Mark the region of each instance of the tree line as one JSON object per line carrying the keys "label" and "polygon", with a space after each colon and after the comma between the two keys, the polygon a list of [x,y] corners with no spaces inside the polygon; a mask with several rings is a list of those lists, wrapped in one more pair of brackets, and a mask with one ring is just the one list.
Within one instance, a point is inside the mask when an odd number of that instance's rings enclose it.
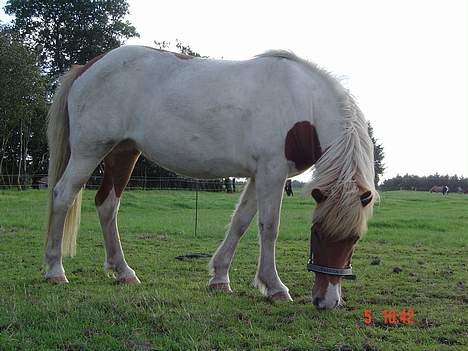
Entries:
{"label": "tree line", "polygon": [[74,1],[40,0],[9,0],[4,8],[5,13],[14,17],[11,23],[0,25],[0,184],[16,185],[21,186],[29,182],[33,174],[47,174],[48,156],[45,128],[47,112],[60,75],[64,73],[72,64],[83,64],[98,55],[123,44],[125,40],[138,35],[135,28],[124,18],[128,13],[128,3],[124,0],[94,1],[90,0]]}
{"label": "tree line", "polygon": [[447,175],[441,175],[437,174],[426,176],[420,176],[405,174],[404,176],[398,175],[393,178],[385,180],[380,187],[381,190],[405,190],[428,191],[434,186],[448,186],[451,192],[464,192],[468,190],[468,178],[459,177],[456,175],[451,176]]}
{"label": "tree line", "polygon": [[[8,0],[4,10],[6,14],[14,16],[12,22],[7,24],[0,23],[0,185],[14,185],[22,187],[30,183],[35,175],[47,174],[48,154],[45,129],[47,112],[58,83],[58,77],[74,64],[84,64],[99,55],[124,44],[127,39],[140,36],[135,27],[125,18],[129,13],[129,6],[126,0],[104,0],[100,1],[86,0],[75,1],[39,0]],[[132,174],[141,177],[155,177],[174,178],[178,176],[150,162],[141,156]],[[384,171],[383,158],[383,148],[374,137],[372,128],[369,123],[369,133],[374,143],[376,183]],[[174,50],[184,54],[199,57],[204,57],[187,45],[177,40]],[[163,49],[171,48],[171,43],[167,41],[155,41],[155,47]],[[98,167],[93,176],[102,175],[102,167]]]}

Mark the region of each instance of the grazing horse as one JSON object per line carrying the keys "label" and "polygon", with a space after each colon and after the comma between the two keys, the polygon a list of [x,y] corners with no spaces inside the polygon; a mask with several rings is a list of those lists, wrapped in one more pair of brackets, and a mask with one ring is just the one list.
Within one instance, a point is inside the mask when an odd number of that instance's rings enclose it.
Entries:
{"label": "grazing horse", "polygon": [[102,183],[96,195],[95,202],[103,233],[106,252],[105,268],[114,272],[117,280],[124,283],[136,283],[140,280],[127,263],[120,244],[117,217],[121,196],[137,160],[141,153],[161,166],[181,174],[198,178],[222,178],[232,176],[249,178],[233,215],[224,240],[213,255],[210,264],[211,278],[208,285],[213,289],[231,291],[228,271],[238,242],[257,212],[260,250],[254,285],[271,300],[291,300],[288,288],[281,280],[276,268],[275,252],[283,190],[287,178],[299,174],[315,164],[315,174],[310,184],[310,191],[317,204],[313,217],[312,236],[314,258],[310,270],[317,273],[312,291],[313,299],[318,308],[334,308],[341,303],[341,276],[346,275],[355,244],[365,230],[377,194],[374,187],[373,146],[368,134],[366,122],[351,95],[327,72],[289,52],[283,51],[270,51],[246,61],[229,61],[202,59],[139,46],[124,46],[99,57],[82,66],[75,66],[63,77],[48,116],[48,138],[50,153],[49,176],[49,216],[47,241],[45,251],[46,279],[51,282],[67,282],[61,256],[74,254],[80,215],[81,191],[94,170],[103,160],[105,169]]}
{"label": "grazing horse", "polygon": [[437,192],[439,192],[443,194],[444,195],[448,195],[449,189],[450,188],[446,185],[444,186],[434,186],[430,189],[430,193]]}

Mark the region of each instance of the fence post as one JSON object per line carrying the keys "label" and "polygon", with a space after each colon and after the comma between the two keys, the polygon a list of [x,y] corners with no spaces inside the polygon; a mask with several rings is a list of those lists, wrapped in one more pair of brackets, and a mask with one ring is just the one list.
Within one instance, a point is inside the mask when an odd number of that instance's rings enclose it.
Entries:
{"label": "fence post", "polygon": [[195,188],[196,192],[195,201],[195,215],[194,232],[194,236],[197,237],[198,216],[198,180],[195,180]]}

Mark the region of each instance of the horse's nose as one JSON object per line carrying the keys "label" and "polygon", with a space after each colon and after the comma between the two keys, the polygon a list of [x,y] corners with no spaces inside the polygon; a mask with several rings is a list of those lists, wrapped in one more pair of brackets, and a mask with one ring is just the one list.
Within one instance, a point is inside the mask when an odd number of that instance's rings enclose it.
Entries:
{"label": "horse's nose", "polygon": [[330,305],[326,303],[325,298],[318,298],[318,297],[313,299],[313,303],[316,307],[317,309],[322,310],[327,309],[331,309],[335,308],[339,306],[339,300],[335,300],[333,304],[330,304]]}

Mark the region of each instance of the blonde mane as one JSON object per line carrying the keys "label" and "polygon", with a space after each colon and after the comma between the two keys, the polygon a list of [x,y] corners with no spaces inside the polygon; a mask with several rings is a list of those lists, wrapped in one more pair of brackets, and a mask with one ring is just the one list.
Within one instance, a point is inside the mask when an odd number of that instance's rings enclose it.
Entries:
{"label": "blonde mane", "polygon": [[[341,100],[341,109],[343,113],[343,132],[321,157],[315,165],[311,181],[307,186],[309,192],[316,188],[320,190],[327,196],[327,200],[317,205],[313,217],[313,223],[319,223],[323,233],[338,240],[353,235],[361,236],[367,229],[367,221],[372,215],[373,204],[378,198],[374,183],[374,166],[373,145],[367,130],[367,123],[351,95],[346,93],[346,99]],[[373,196],[370,204],[363,207],[359,196],[369,189]]]}
{"label": "blonde mane", "polygon": [[[305,65],[321,75],[329,84],[336,96],[343,119],[343,131],[328,148],[315,165],[311,181],[306,187],[308,194],[313,189],[318,189],[328,198],[316,207],[313,217],[313,223],[319,223],[321,230],[324,234],[337,240],[343,239],[352,235],[362,235],[367,229],[367,222],[372,214],[373,203],[379,198],[374,185],[374,164],[373,145],[368,133],[367,122],[351,94],[328,72],[288,51],[275,50],[263,53],[257,57],[277,57],[292,60]],[[372,202],[368,205],[363,207],[359,196],[368,189],[372,194]]]}

